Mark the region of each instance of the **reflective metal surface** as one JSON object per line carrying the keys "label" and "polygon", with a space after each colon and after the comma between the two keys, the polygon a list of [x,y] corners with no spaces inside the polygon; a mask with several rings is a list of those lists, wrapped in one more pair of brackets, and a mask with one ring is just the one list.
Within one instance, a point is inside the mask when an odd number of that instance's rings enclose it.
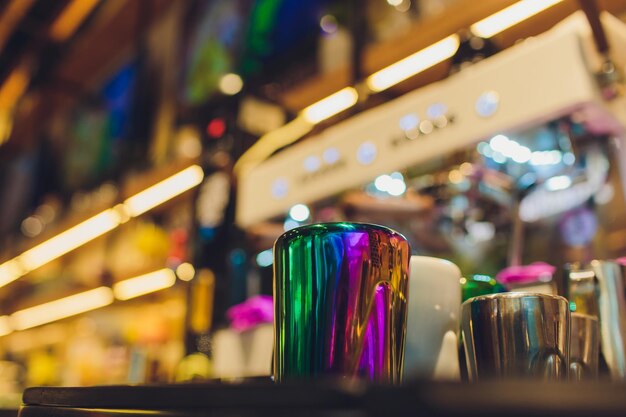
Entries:
{"label": "reflective metal surface", "polygon": [[596,273],[588,266],[584,267],[577,263],[571,264],[565,266],[566,280],[564,287],[560,294],[569,300],[573,310],[579,313],[598,317],[599,313],[597,292],[596,287]]}
{"label": "reflective metal surface", "polygon": [[617,262],[593,260],[591,265],[597,280],[598,305],[600,322],[600,333],[602,353],[611,373],[613,379],[626,379],[626,298],[624,294],[624,283],[621,268]]}
{"label": "reflective metal surface", "polygon": [[596,317],[578,313],[571,313],[571,320],[570,360],[569,371],[569,376],[571,380],[579,381],[583,380],[596,379],[598,375],[599,343],[599,325]]}
{"label": "reflective metal surface", "polygon": [[567,378],[569,362],[569,337],[570,315],[567,301],[564,297],[530,293],[503,293],[472,298],[462,304],[461,331],[465,348],[469,380],[473,381],[491,378],[536,378],[544,380],[561,380]]}
{"label": "reflective metal surface", "polygon": [[301,227],[288,231],[276,241],[274,249],[275,354],[274,359],[274,377],[277,382],[331,375],[353,378],[363,378],[378,382],[399,382],[402,374],[407,313],[407,293],[410,250],[408,243],[403,236],[385,227],[358,223],[327,223]]}

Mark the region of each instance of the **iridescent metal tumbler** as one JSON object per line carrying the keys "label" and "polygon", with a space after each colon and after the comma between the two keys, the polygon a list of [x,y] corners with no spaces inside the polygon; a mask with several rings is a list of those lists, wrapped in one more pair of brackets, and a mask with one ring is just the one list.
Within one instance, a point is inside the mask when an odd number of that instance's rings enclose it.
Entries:
{"label": "iridescent metal tumbler", "polygon": [[407,314],[407,292],[410,251],[408,243],[400,234],[382,226],[354,223],[330,223],[305,226],[288,231],[277,240],[274,247],[274,294],[275,318],[274,379],[278,382],[326,376],[363,379],[384,383],[400,383],[402,373]]}

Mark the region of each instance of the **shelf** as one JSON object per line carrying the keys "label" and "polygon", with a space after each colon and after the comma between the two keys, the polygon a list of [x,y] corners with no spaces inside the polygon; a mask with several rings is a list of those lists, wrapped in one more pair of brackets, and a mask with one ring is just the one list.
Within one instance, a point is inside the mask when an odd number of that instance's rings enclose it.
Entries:
{"label": "shelf", "polygon": [[[440,14],[416,23],[404,34],[395,39],[370,45],[364,50],[363,67],[365,74],[370,74],[418,51],[452,34],[468,28],[472,24],[516,2],[515,0],[484,0],[480,2],[461,0]],[[282,105],[294,113],[315,102],[351,84],[349,68],[342,68],[331,73],[318,75],[284,92],[280,99]],[[520,23],[493,37],[492,40],[502,49],[508,48],[520,39],[537,35],[547,30],[563,19],[579,9],[577,0],[566,0],[537,15]],[[441,79],[447,75],[448,64],[440,64],[394,87],[394,92],[403,93]],[[606,0],[601,2],[607,11],[617,16],[626,13],[626,0]]]}

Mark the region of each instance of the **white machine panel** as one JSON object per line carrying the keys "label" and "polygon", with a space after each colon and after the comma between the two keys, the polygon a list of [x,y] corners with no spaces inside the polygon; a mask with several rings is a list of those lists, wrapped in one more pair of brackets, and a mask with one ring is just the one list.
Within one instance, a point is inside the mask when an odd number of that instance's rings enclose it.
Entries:
{"label": "white machine panel", "polygon": [[[591,43],[591,38],[584,19],[575,15],[570,21],[543,35],[526,41],[497,55],[472,66],[444,80],[415,91],[342,122],[274,156],[255,168],[239,180],[237,223],[243,227],[283,214],[294,204],[313,202],[361,185],[381,174],[404,169],[463,148],[498,133],[537,125],[580,109],[592,107],[607,115],[611,114],[600,97],[593,74],[600,61]],[[609,16],[608,39],[622,48],[626,43],[623,26]]]}

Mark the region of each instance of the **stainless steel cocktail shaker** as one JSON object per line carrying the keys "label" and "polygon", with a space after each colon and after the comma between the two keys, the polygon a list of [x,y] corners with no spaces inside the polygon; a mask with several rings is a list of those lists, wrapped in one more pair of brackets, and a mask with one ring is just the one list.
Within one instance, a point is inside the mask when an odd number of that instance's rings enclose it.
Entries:
{"label": "stainless steel cocktail shaker", "polygon": [[553,381],[567,379],[569,363],[569,348],[570,316],[568,301],[563,297],[544,294],[526,293],[502,293],[471,298],[462,304],[461,331],[465,348],[469,380],[473,381],[492,378],[534,378]]}

